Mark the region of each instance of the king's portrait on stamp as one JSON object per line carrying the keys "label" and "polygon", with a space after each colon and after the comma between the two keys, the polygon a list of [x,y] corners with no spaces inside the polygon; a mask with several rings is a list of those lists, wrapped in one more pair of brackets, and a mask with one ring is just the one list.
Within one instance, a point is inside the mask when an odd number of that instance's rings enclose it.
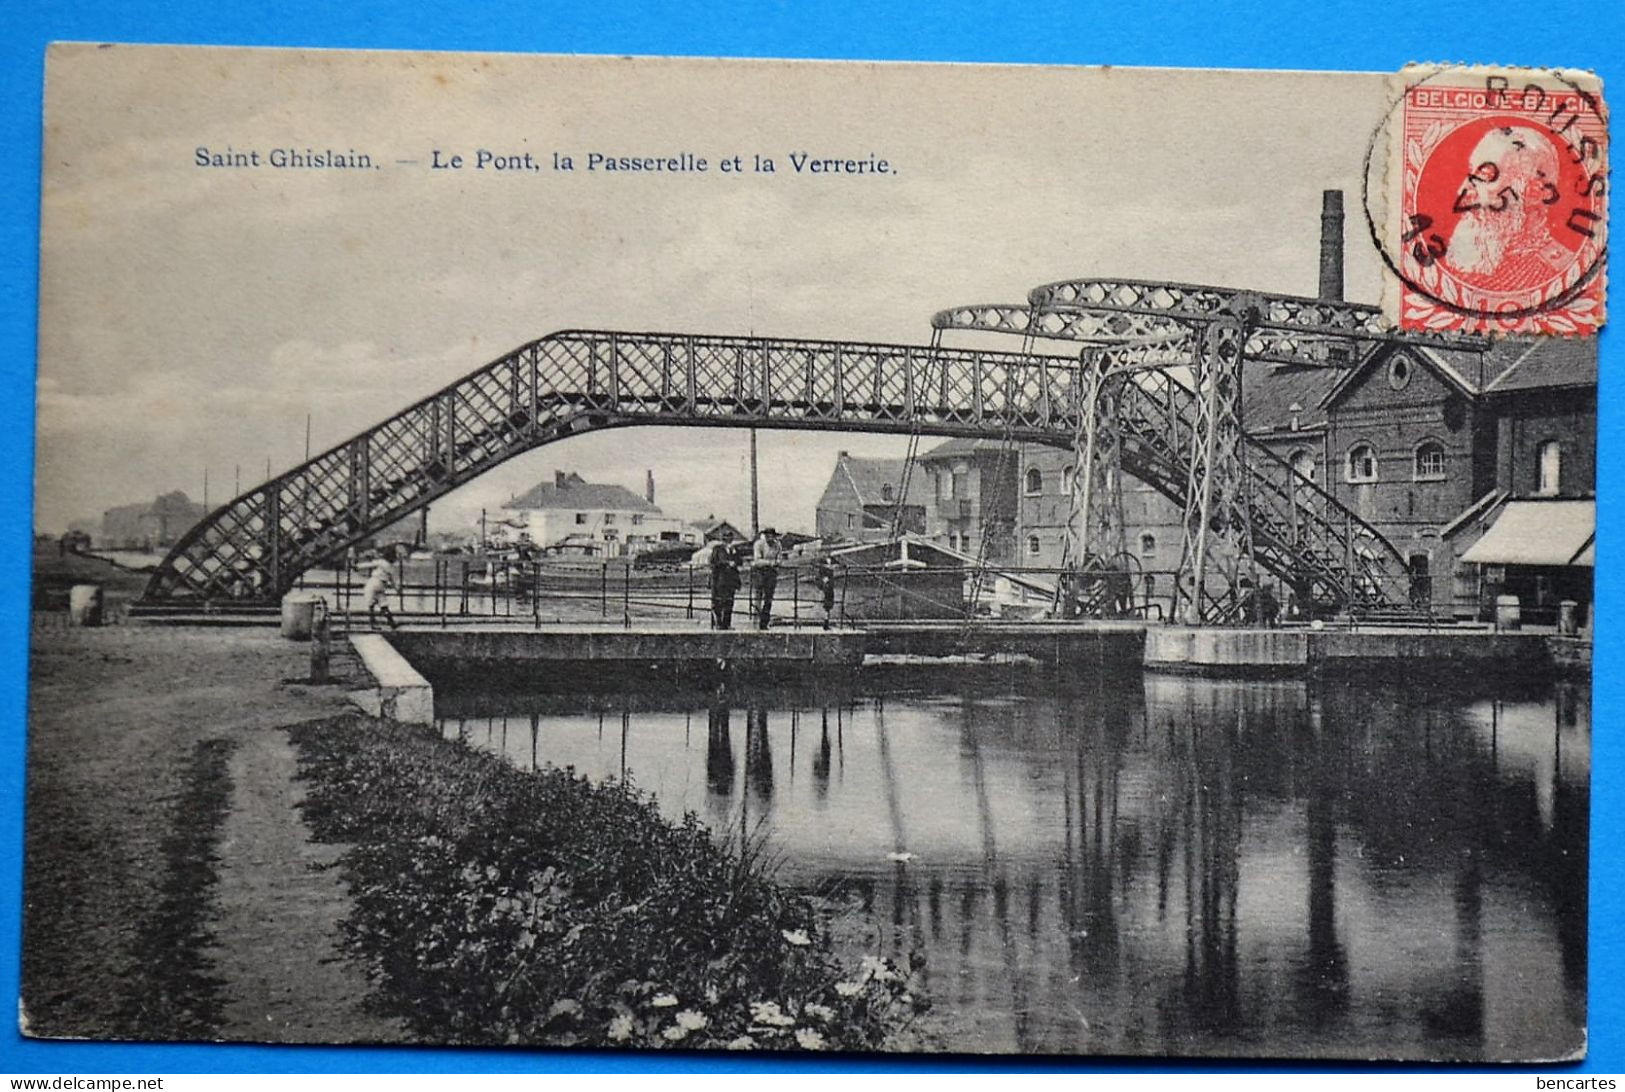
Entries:
{"label": "king's portrait on stamp", "polygon": [[805,1054],[839,1052],[1481,1062],[1570,1062],[1586,1052],[1599,329],[1605,320],[1608,143],[1602,86],[1575,70],[1425,66],[1389,73],[1077,68],[61,45],[47,57],[20,1026],[35,1038]]}
{"label": "king's portrait on stamp", "polygon": [[1399,321],[1403,328],[1472,330],[1503,334],[1538,332],[1569,335],[1595,332],[1603,323],[1608,129],[1599,86],[1590,76],[1468,68],[1410,69],[1402,74],[1403,87],[1391,125],[1386,200],[1391,202],[1385,245],[1399,287]]}

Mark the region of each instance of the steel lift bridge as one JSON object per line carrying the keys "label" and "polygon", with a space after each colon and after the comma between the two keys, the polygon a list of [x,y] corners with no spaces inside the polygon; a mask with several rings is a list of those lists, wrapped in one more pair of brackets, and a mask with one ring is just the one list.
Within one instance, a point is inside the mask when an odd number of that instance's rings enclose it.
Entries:
{"label": "steel lift bridge", "polygon": [[[1036,287],[1025,304],[959,307],[937,313],[929,345],[575,330],[557,332],[520,346],[367,430],[218,507],[183,536],[152,575],[141,602],[146,607],[274,604],[307,571],[522,452],[592,430],[647,424],[834,430],[995,438],[1009,445],[1034,441],[1076,451],[1067,565],[1078,574],[1076,601],[1086,610],[1104,600],[1097,587],[1122,550],[1121,474],[1146,482],[1184,509],[1177,616],[1187,622],[1232,620],[1240,577],[1265,571],[1290,584],[1303,603],[1357,614],[1404,607],[1403,561],[1391,543],[1247,434],[1241,417],[1243,376],[1249,362],[1316,368],[1351,368],[1384,341],[1478,350],[1486,343],[1462,336],[1398,333],[1369,305],[1188,285],[1120,280],[1073,280]],[[1009,351],[947,347],[941,335],[953,329],[1011,334]]]}

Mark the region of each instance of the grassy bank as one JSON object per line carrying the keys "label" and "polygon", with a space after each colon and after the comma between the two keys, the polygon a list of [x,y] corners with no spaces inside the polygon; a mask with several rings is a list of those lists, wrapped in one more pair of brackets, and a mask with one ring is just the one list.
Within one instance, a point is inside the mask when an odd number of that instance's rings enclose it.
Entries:
{"label": "grassy bank", "polygon": [[309,845],[304,825],[293,808],[295,757],[280,726],[337,713],[344,708],[343,690],[282,684],[308,670],[308,647],[281,640],[273,629],[125,625],[83,629],[36,622],[31,633],[21,983],[23,1025],[32,1035],[94,1038],[391,1041],[401,1036],[392,1023],[360,1010],[370,983],[339,951],[338,923],[350,905],[338,876],[309,869],[334,857],[333,847]]}
{"label": "grassy bank", "polygon": [[317,838],[349,845],[339,863],[356,905],[345,924],[346,944],[371,968],[382,1007],[409,1022],[415,1037],[441,1042],[753,1049],[876,1049],[909,1024],[916,1007],[905,968],[868,956],[856,967],[841,967],[810,904],[773,881],[752,847],[722,845],[692,816],[682,823],[666,821],[647,797],[623,785],[593,785],[565,770],[528,774],[424,730],[342,717],[292,730],[308,791],[303,811]]}

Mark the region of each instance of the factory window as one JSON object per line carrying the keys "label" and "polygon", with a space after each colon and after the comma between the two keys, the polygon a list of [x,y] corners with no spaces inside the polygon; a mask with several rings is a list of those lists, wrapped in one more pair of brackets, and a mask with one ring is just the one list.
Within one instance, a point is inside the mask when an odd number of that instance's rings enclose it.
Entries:
{"label": "factory window", "polygon": [[1414,478],[1419,481],[1444,479],[1446,475],[1446,453],[1443,444],[1436,441],[1428,440],[1419,444],[1415,450]]}
{"label": "factory window", "polygon": [[634,514],[631,518],[632,525],[642,525],[644,518],[642,514]]}
{"label": "factory window", "polygon": [[892,502],[894,498],[894,490],[892,485],[888,483],[883,483],[881,489],[881,497],[883,502]]}
{"label": "factory window", "polygon": [[1037,467],[1027,469],[1025,477],[1025,492],[1029,495],[1035,495],[1042,492],[1042,473]]}
{"label": "factory window", "polygon": [[1388,372],[1388,383],[1396,391],[1404,389],[1409,383],[1411,376],[1411,365],[1407,357],[1403,355],[1396,355],[1391,361]]}
{"label": "factory window", "polygon": [[856,516],[852,513],[848,513],[846,519],[847,529],[853,529],[856,525]]}
{"label": "factory window", "polygon": [[574,516],[575,525],[586,525],[588,521],[586,513],[581,512],[577,512]]}
{"label": "factory window", "polygon": [[1361,443],[1351,448],[1348,453],[1346,472],[1347,481],[1351,483],[1372,483],[1378,481],[1378,463],[1375,449],[1369,444]]}
{"label": "factory window", "polygon": [[616,518],[614,513],[606,512],[603,517],[603,523],[606,525],[612,525],[616,523]]}
{"label": "factory window", "polygon": [[1561,473],[1562,455],[1560,443],[1556,440],[1548,440],[1538,447],[1538,493],[1544,495],[1557,495],[1561,490]]}
{"label": "factory window", "polygon": [[1036,556],[1041,552],[1041,544],[1037,535],[1027,537],[1027,551],[1029,555]]}
{"label": "factory window", "polygon": [[1139,542],[1140,554],[1142,558],[1155,558],[1157,545],[1155,535],[1148,533],[1144,533],[1140,535]]}
{"label": "factory window", "polygon": [[1292,453],[1289,460],[1292,469],[1296,475],[1306,481],[1313,482],[1316,478],[1316,469],[1314,455],[1308,449],[1298,449]]}
{"label": "factory window", "polygon": [[1075,468],[1071,466],[1065,466],[1062,471],[1062,494],[1070,494],[1074,488]]}

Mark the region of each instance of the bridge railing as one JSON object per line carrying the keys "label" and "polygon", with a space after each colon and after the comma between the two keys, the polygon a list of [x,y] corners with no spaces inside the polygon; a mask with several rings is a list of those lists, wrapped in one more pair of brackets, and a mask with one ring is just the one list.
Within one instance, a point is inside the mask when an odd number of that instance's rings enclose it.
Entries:
{"label": "bridge railing", "polygon": [[[993,565],[979,582],[966,566],[905,568],[835,566],[833,606],[828,613],[811,563],[785,564],[778,569],[770,611],[772,627],[815,627],[903,621],[993,625],[1003,622],[1112,618],[1159,623],[1174,616],[1176,573],[1168,568],[1097,570],[1084,574],[1056,567]],[[572,625],[708,627],[711,623],[712,603],[708,568],[642,569],[619,560],[565,568],[538,561],[510,562],[465,555],[397,561],[385,604],[395,621],[444,627],[493,624],[535,627]],[[1376,620],[1429,626],[1449,621],[1450,610],[1437,608],[1424,578],[1380,576],[1382,599],[1402,606],[1344,614],[1332,602],[1303,600],[1290,582],[1263,573],[1250,593],[1214,577],[1210,591],[1229,624],[1276,624]],[[389,624],[382,612],[371,618],[362,591],[373,565],[342,565],[309,572],[300,582],[300,591],[323,596],[341,625],[352,630]],[[732,609],[733,629],[757,625],[762,581],[760,572],[745,566]]]}

